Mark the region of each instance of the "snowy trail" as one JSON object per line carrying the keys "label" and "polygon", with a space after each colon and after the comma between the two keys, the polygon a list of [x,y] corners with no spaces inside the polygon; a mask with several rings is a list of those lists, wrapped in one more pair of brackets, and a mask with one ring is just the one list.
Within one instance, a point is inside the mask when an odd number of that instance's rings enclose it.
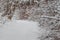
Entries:
{"label": "snowy trail", "polygon": [[[17,20],[9,22],[8,22],[4,24],[2,28],[0,28],[0,40],[37,40],[38,34],[37,33],[39,28],[38,27],[38,23],[37,22],[29,21],[31,22],[27,21]],[[1,32],[1,30],[2,30],[2,31]]]}

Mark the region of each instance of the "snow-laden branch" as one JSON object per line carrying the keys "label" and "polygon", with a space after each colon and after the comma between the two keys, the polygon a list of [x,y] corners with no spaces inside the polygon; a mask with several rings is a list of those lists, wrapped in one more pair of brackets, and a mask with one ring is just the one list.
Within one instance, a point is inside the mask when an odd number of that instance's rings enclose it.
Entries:
{"label": "snow-laden branch", "polygon": [[44,16],[44,15],[39,18],[49,18],[57,20],[60,20],[60,18],[59,17],[49,16]]}

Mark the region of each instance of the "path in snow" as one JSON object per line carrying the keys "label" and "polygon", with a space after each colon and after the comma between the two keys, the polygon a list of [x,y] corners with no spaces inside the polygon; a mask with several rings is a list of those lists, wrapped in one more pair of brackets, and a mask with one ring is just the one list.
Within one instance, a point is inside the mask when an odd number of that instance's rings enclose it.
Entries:
{"label": "path in snow", "polygon": [[0,40],[37,40],[38,34],[37,35],[38,29],[38,23],[36,22],[29,21],[31,22],[27,21],[16,20],[14,21],[8,22],[3,25],[4,26],[0,28]]}
{"label": "path in snow", "polygon": [[[2,26],[4,27],[0,27],[0,40],[39,40],[37,38],[38,36],[43,39],[42,35],[43,36],[48,35],[49,31],[45,31],[47,30],[40,27],[38,27],[38,23],[36,22],[30,21],[18,20],[12,20],[14,21],[7,22]],[[40,30],[40,31],[39,32],[39,30]]]}

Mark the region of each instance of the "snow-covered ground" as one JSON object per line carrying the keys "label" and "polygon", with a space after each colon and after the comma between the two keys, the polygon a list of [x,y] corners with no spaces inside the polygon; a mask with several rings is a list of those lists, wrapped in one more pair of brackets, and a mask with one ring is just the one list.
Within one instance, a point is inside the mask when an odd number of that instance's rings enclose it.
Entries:
{"label": "snow-covered ground", "polygon": [[7,22],[2,26],[4,27],[0,27],[0,40],[37,40],[38,35],[37,31],[38,33],[38,23],[37,22],[29,21],[19,20],[15,20],[13,21]]}
{"label": "snow-covered ground", "polygon": [[[45,29],[38,26],[38,22],[29,21],[25,20],[12,20],[14,21],[7,22],[1,26],[0,27],[0,40],[40,40],[37,38],[41,37],[39,38],[42,39],[46,36],[48,35],[49,31],[48,29],[48,31]],[[42,38],[42,36],[43,36],[43,37]]]}

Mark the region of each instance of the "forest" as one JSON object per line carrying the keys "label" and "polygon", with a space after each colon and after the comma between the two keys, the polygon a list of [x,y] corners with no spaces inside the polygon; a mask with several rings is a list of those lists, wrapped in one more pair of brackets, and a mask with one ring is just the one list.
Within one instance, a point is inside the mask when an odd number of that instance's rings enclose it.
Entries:
{"label": "forest", "polygon": [[[40,36],[41,34],[40,33],[38,38],[40,40],[60,40],[60,0],[0,0],[0,28],[2,24],[3,25],[8,22],[16,20],[26,20],[36,22],[38,22],[38,27],[43,29],[47,31],[43,34],[42,35],[43,36]],[[49,30],[49,34],[48,32]],[[39,29],[39,31],[40,31],[40,30]],[[43,32],[44,32],[44,31],[43,30]]]}

